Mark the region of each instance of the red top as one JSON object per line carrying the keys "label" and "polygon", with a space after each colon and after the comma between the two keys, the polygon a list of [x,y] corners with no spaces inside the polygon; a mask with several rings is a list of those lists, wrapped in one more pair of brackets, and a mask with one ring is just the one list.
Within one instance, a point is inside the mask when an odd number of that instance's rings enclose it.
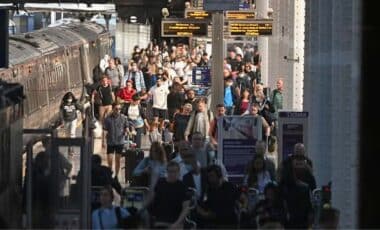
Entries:
{"label": "red top", "polygon": [[242,101],[240,107],[240,114],[242,114],[248,109],[249,105],[249,101]]}
{"label": "red top", "polygon": [[123,88],[118,91],[117,96],[121,98],[122,99],[127,102],[131,102],[132,101],[132,97],[136,92],[136,90],[132,88],[130,89],[129,89],[126,87]]}

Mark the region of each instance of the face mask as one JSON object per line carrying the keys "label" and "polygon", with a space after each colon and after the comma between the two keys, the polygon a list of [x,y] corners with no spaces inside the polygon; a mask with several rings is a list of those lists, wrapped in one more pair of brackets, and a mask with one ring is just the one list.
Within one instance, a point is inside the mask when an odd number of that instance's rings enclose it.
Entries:
{"label": "face mask", "polygon": [[72,99],[68,99],[67,101],[68,103],[72,103]]}

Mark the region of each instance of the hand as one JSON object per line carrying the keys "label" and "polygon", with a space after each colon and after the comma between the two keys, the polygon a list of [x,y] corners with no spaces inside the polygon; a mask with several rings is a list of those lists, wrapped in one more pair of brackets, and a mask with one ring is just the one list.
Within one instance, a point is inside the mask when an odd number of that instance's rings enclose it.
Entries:
{"label": "hand", "polygon": [[150,173],[151,169],[150,165],[149,167],[148,165],[144,170],[145,173]]}
{"label": "hand", "polygon": [[182,226],[176,222],[172,224],[169,226],[169,229],[182,229]]}

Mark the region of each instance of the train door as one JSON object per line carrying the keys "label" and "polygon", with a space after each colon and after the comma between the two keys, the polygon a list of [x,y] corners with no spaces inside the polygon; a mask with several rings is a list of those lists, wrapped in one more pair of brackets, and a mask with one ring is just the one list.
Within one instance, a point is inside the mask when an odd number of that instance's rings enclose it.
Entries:
{"label": "train door", "polygon": [[[26,158],[26,171],[24,179],[25,217],[26,222],[24,227],[28,228],[50,228],[69,229],[90,228],[90,215],[91,191],[90,186],[92,141],[87,134],[82,137],[76,138],[63,138],[58,136],[57,131],[48,129],[43,130],[24,130],[24,135],[34,135],[35,141],[28,143]],[[73,147],[78,154],[71,156],[68,147]]]}

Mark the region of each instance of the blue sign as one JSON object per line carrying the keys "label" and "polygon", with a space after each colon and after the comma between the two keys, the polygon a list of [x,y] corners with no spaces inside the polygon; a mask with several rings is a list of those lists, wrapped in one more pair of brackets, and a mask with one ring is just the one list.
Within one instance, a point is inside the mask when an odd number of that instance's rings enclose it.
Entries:
{"label": "blue sign", "polygon": [[293,154],[295,144],[299,143],[303,143],[303,133],[304,129],[302,124],[283,124],[282,130],[282,134],[283,138],[282,137],[283,145],[282,143],[283,148],[282,152],[283,154],[282,159],[286,159],[290,154]]}
{"label": "blue sign", "polygon": [[255,146],[257,140],[261,140],[261,129],[262,125],[261,120],[251,116],[224,116],[218,120],[218,144],[218,158],[221,157],[223,163],[226,168],[230,181],[234,183],[241,184],[244,177],[248,162],[253,159],[256,152]]}
{"label": "blue sign", "polygon": [[278,125],[279,131],[278,135],[279,139],[279,161],[286,159],[290,154],[293,154],[294,149],[294,145],[298,143],[303,143],[307,149],[307,145],[308,137],[307,139],[308,129],[308,119],[309,113],[302,111],[280,111],[279,114]]}
{"label": "blue sign", "polygon": [[239,10],[240,0],[203,0],[203,9],[206,11],[220,11],[235,10]]}
{"label": "blue sign", "polygon": [[207,66],[203,67],[197,67],[193,68],[192,77],[192,84],[195,85],[207,87],[211,86],[211,72],[209,67]]}
{"label": "blue sign", "polygon": [[250,9],[251,8],[251,4],[250,1],[246,0],[241,0],[239,6],[240,9]]}

